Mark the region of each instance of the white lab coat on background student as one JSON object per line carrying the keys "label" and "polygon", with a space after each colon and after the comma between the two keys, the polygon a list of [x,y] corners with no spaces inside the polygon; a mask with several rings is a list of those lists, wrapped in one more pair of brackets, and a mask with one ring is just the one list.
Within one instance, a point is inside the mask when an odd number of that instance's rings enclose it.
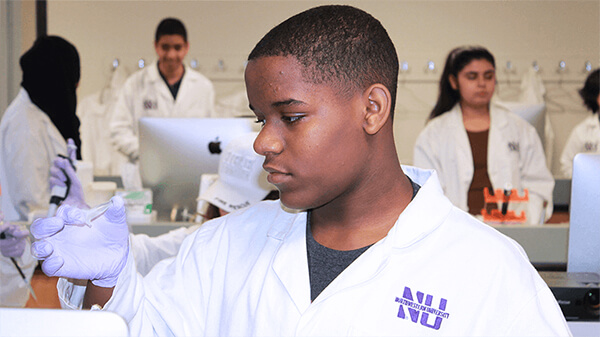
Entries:
{"label": "white lab coat on background student", "polygon": [[200,227],[200,223],[187,227],[181,227],[170,231],[162,235],[155,237],[151,237],[145,234],[130,235],[131,249],[136,262],[136,266],[139,273],[144,276],[148,274],[153,267],[160,261],[164,259],[176,256],[183,241],[186,237]]}
{"label": "white lab coat on background student", "polygon": [[132,161],[137,161],[139,148],[138,137],[138,120],[142,117],[213,117],[215,94],[213,86],[208,78],[186,66],[184,75],[176,99],[174,99],[166,84],[159,73],[156,61],[129,77],[121,90],[115,107],[112,112],[110,124],[112,144]]}
{"label": "white lab coat on background student", "polygon": [[[494,189],[503,189],[509,184],[517,190],[529,189],[528,223],[539,224],[543,217],[549,219],[553,211],[552,195],[554,186],[554,179],[547,167],[541,142],[535,129],[526,121],[513,113],[499,103],[491,102],[490,107],[490,126],[489,130],[487,168],[489,177]],[[460,106],[458,103],[453,109],[429,121],[418,137],[414,149],[414,165],[421,168],[434,169],[438,172],[443,190],[450,201],[463,210],[468,211],[467,198],[474,171],[470,143],[463,122]],[[543,205],[546,200],[547,206],[544,211]]]}
{"label": "white lab coat on background student", "polygon": [[599,113],[592,114],[594,115],[589,116],[576,126],[571,132],[567,142],[563,150],[560,161],[561,165],[561,173],[566,177],[572,178],[573,164],[573,159],[577,153],[600,153],[600,122]]}
{"label": "white lab coat on background student", "polygon": [[[10,258],[0,255],[0,307],[24,307],[29,297],[29,291],[23,279]],[[30,245],[28,241],[23,254],[20,258],[15,258],[19,266],[30,282],[37,262],[30,253]]]}
{"label": "white lab coat on background student", "polygon": [[[383,336],[398,335],[413,336],[437,334],[455,336],[480,335],[570,335],[567,324],[550,290],[529,262],[521,247],[514,241],[453,206],[443,195],[435,173],[405,167],[405,172],[422,187],[385,237],[368,249],[345,270],[311,303],[306,244],[306,212],[286,212],[278,201],[262,202],[245,210],[207,222],[185,240],[176,258],[161,261],[145,278],[137,275],[131,252],[111,298],[103,309],[117,312],[128,321],[131,335],[188,336]],[[81,305],[82,290],[62,278],[58,284],[60,300],[75,308]]]}
{"label": "white lab coat on background student", "polygon": [[7,221],[27,221],[29,212],[47,210],[50,198],[50,190],[49,186],[50,168],[58,154],[66,154],[67,145],[64,139],[49,117],[32,102],[26,90],[21,88],[17,96],[7,109],[0,124],[0,185],[2,189],[2,210]]}

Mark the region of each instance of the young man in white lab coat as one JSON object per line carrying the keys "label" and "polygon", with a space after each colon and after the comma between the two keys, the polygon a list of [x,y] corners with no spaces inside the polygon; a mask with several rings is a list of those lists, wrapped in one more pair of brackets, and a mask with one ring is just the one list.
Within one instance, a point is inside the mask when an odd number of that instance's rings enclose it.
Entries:
{"label": "young man in white lab coat", "polygon": [[110,127],[112,144],[132,162],[137,162],[139,146],[138,137],[138,120],[142,117],[213,117],[215,95],[213,86],[208,78],[184,65],[183,61],[189,50],[186,30],[182,22],[173,18],[166,18],[157,26],[154,45],[158,60],[132,75],[126,82],[121,90],[111,117]]}
{"label": "young man in white lab coat", "polygon": [[[132,335],[217,336],[317,336],[520,335],[569,335],[568,328],[554,297],[516,243],[452,205],[443,194],[435,172],[400,166],[395,150],[392,121],[397,83],[398,61],[394,45],[380,22],[365,12],[349,6],[322,6],[300,13],[272,29],[251,52],[245,75],[250,106],[263,126],[253,148],[266,159],[263,165],[270,181],[279,188],[281,201],[267,201],[207,223],[185,240],[176,258],[159,263],[144,279],[136,274],[123,223],[121,200],[113,197],[114,204],[90,231],[64,224],[77,222],[77,209],[65,207],[56,218],[39,220],[31,226],[34,237],[46,238],[35,243],[33,248],[44,259],[43,270],[50,275],[90,279],[83,306],[119,312],[128,322]],[[90,259],[72,243],[73,236],[90,243],[103,237],[103,244]],[[70,298],[81,305],[81,298]]]}

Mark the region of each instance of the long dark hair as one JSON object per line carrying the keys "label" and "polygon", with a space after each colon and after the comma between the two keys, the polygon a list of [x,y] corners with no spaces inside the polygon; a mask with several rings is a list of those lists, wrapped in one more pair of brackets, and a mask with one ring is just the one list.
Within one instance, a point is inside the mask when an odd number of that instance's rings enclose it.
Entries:
{"label": "long dark hair", "polygon": [[438,99],[428,119],[432,119],[452,109],[456,103],[460,101],[460,94],[458,90],[453,89],[450,83],[450,75],[457,77],[459,72],[473,60],[484,59],[491,63],[495,68],[495,63],[494,56],[485,48],[478,46],[462,46],[454,49],[448,54],[443,72],[439,84],[439,94]]}
{"label": "long dark hair", "polygon": [[584,87],[579,90],[579,93],[583,100],[586,107],[593,113],[599,112],[598,95],[600,95],[600,69],[597,69],[589,74],[585,82]]}
{"label": "long dark hair", "polygon": [[32,102],[48,116],[65,140],[72,138],[78,147],[77,158],[81,159],[80,151],[81,145],[79,130],[80,122],[76,115],[76,89],[80,79],[80,62],[79,55],[75,47],[63,38],[56,36],[44,36],[37,39],[34,44],[20,59],[20,64],[23,74],[21,86],[26,90]]}

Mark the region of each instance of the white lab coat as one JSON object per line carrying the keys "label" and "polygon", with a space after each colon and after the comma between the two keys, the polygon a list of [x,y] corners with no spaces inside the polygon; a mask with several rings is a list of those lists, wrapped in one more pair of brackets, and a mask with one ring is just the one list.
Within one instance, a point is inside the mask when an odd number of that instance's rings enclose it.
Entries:
{"label": "white lab coat", "polygon": [[577,153],[600,153],[600,120],[597,112],[591,116],[589,116],[576,126],[572,131],[563,150],[560,161],[561,167],[561,173],[566,177],[571,178],[573,170],[573,159]]}
{"label": "white lab coat", "polygon": [[17,96],[7,109],[0,123],[0,185],[2,189],[2,210],[7,221],[27,221],[29,213],[47,209],[50,198],[50,188],[49,184],[50,168],[58,154],[66,155],[66,142],[49,117],[32,102],[26,90],[21,88]]}
{"label": "white lab coat", "polygon": [[153,63],[129,77],[122,88],[112,113],[110,125],[112,144],[133,162],[137,161],[139,148],[138,135],[138,120],[142,117],[214,117],[214,98],[215,94],[213,86],[209,79],[197,72],[187,67],[175,100],[158,71],[157,62]]}
{"label": "white lab coat", "polygon": [[[24,307],[29,297],[29,291],[24,281],[12,261],[8,258],[0,255],[0,307]],[[15,259],[30,283],[37,262],[30,253],[30,244],[28,240],[24,253],[20,258],[15,258]]]}
{"label": "white lab coat", "polygon": [[147,275],[154,266],[161,260],[171,257],[176,256],[183,241],[186,237],[200,227],[200,225],[194,225],[187,227],[182,227],[161,235],[154,237],[150,237],[145,234],[130,234],[131,249],[134,257],[137,270],[143,276]]}
{"label": "white lab coat", "polygon": [[[569,335],[568,327],[551,292],[535,270],[518,244],[455,207],[444,196],[434,172],[405,168],[405,172],[422,187],[414,199],[402,213],[388,235],[368,249],[344,271],[311,303],[306,246],[306,212],[291,213],[283,210],[279,201],[267,201],[206,223],[185,240],[176,258],[161,261],[144,279],[136,272],[131,253],[105,310],[117,312],[128,321],[131,335],[188,336],[411,336],[439,334],[453,336],[482,335]],[[59,283],[59,298],[77,307],[83,293],[62,279]]]}
{"label": "white lab coat", "polygon": [[[551,216],[553,209],[552,195],[554,186],[554,179],[547,167],[542,146],[538,135],[531,125],[498,103],[492,102],[490,106],[490,121],[487,164],[489,177],[494,189],[504,189],[508,183],[518,190],[529,189],[528,223],[539,224],[543,215],[547,219]],[[421,132],[416,141],[414,153],[414,165],[421,168],[434,169],[438,172],[443,190],[448,198],[457,206],[463,210],[468,211],[467,198],[474,171],[470,144],[463,122],[460,106],[458,103],[453,109],[431,120]],[[543,206],[544,200],[549,202],[544,212]]]}

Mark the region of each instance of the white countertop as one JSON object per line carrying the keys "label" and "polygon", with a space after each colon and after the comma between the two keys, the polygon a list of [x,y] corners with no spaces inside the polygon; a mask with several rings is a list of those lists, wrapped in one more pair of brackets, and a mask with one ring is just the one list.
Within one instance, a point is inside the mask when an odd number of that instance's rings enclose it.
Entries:
{"label": "white countertop", "polygon": [[[502,233],[512,238],[520,244],[525,250],[531,262],[536,265],[554,265],[567,263],[568,250],[568,243],[569,223],[561,223],[563,224],[528,225],[519,224],[503,225],[490,225]],[[181,222],[177,222],[158,221],[148,224],[130,224],[133,233],[144,233],[150,236],[156,236],[180,227],[193,225],[195,223]]]}

